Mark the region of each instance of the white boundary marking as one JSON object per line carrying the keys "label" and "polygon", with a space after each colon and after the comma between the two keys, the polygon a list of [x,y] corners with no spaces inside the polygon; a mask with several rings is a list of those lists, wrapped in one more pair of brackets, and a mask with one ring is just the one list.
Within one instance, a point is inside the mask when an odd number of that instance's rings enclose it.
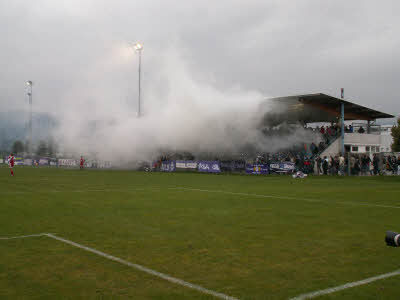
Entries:
{"label": "white boundary marking", "polygon": [[[23,238],[46,236],[65,243],[98,255],[113,261],[117,262],[160,278],[179,285],[196,290],[202,293],[211,295],[221,299],[230,300],[239,300],[239,299],[217,292],[210,290],[198,285],[190,283],[163,273],[150,269],[141,265],[132,263],[117,257],[105,253],[100,251],[77,243],[57,236],[50,233],[39,233],[41,234],[36,234],[8,237],[0,237],[0,240],[7,240]],[[291,300],[300,300],[309,299],[332,293],[346,289],[370,283],[379,280],[400,275],[400,269],[392,272],[383,274],[358,281],[348,283],[335,287],[304,294],[288,299]]]}
{"label": "white boundary marking", "polygon": [[391,277],[400,275],[400,270],[398,270],[393,272],[384,274],[358,281],[349,283],[339,286],[309,293],[300,295],[289,300],[298,300],[309,299],[320,296],[332,293],[339,291],[357,286],[363,285],[379,280]]}
{"label": "white boundary marking", "polygon": [[3,194],[16,194],[43,193],[78,193],[99,192],[134,192],[138,191],[151,190],[151,191],[156,190],[160,190],[160,188],[158,187],[152,187],[148,188],[144,188],[124,189],[99,189],[79,190],[59,190],[31,191],[0,191],[0,195]]}
{"label": "white boundary marking", "polygon": [[[331,202],[317,199],[303,198],[299,198],[287,196],[270,195],[256,194],[236,192],[232,192],[220,190],[212,190],[192,188],[182,187],[171,187],[166,189],[175,190],[180,190],[195,191],[213,193],[220,193],[243,196],[249,196],[267,198],[285,199],[312,202],[332,204],[337,204],[357,206],[364,206],[386,208],[400,209],[400,206],[396,206],[376,204],[372,204],[368,203],[336,201]],[[153,191],[158,191],[163,189],[159,187],[152,187],[150,188],[145,188],[123,189],[103,189],[81,190],[74,190],[64,191],[60,190],[40,191],[16,191],[0,192],[0,194],[14,194],[39,193],[77,193],[100,192],[132,192],[148,190]]]}
{"label": "white boundary marking", "polygon": [[284,196],[264,195],[260,194],[256,194],[236,192],[232,192],[220,190],[210,190],[193,188],[179,187],[173,187],[175,188],[170,188],[168,189],[182,190],[195,191],[213,193],[221,193],[234,195],[245,196],[249,196],[267,198],[285,199],[292,200],[297,200],[301,201],[314,202],[332,204],[340,204],[358,206],[365,206],[376,207],[389,208],[400,209],[400,206],[393,206],[387,205],[373,204],[353,202],[345,202],[341,201],[339,202],[335,201],[331,202],[316,199],[300,198]]}
{"label": "white boundary marking", "polygon": [[18,239],[32,237],[36,237],[43,236],[46,234],[42,233],[41,234],[37,234],[25,235],[20,236],[8,237],[0,237],[0,240],[5,240]]}
{"label": "white boundary marking", "polygon": [[1,237],[0,240],[7,240],[21,238],[34,237],[45,236],[87,251],[98,255],[113,261],[118,262],[122,264],[138,270],[160,278],[170,282],[176,284],[202,292],[200,293],[211,295],[218,298],[226,300],[238,300],[238,299],[203,287],[199,285],[193,284],[160,272],[151,269],[138,264],[133,263],[111,255],[105,253],[100,251],[66,239],[62,238],[50,233],[42,233],[40,234],[36,234],[19,236],[11,237]]}

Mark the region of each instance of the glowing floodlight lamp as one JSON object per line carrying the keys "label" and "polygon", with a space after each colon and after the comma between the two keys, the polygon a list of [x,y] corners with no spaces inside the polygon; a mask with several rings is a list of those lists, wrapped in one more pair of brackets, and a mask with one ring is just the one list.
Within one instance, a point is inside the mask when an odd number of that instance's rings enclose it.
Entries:
{"label": "glowing floodlight lamp", "polygon": [[137,51],[141,51],[143,49],[143,45],[141,43],[137,43],[134,45],[134,49]]}
{"label": "glowing floodlight lamp", "polygon": [[33,82],[29,80],[26,83],[28,87],[27,96],[28,94],[30,110],[29,127],[29,142],[28,151],[26,152],[30,152],[31,157],[33,155],[32,152],[32,107],[33,89]]}

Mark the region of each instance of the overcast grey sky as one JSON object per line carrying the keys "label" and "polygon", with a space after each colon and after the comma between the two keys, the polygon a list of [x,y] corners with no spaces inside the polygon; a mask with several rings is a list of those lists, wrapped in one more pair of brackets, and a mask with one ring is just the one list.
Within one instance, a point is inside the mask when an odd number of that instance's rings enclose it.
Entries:
{"label": "overcast grey sky", "polygon": [[43,111],[63,110],[66,105],[94,104],[100,96],[113,100],[113,106],[125,101],[136,101],[137,58],[129,47],[129,42],[143,41],[144,100],[149,93],[161,93],[165,88],[158,76],[161,60],[168,60],[169,55],[176,55],[184,62],[190,76],[200,82],[206,82],[218,90],[237,88],[247,91],[254,91],[266,96],[281,96],[302,93],[324,92],[338,97],[341,86],[345,89],[345,97],[358,103],[394,114],[400,113],[399,101],[400,59],[400,1],[338,0],[333,1],[311,0],[286,1],[258,0],[179,1],[157,0],[136,1],[74,0],[62,1],[52,0],[0,0],[0,111],[27,107],[25,80],[34,80],[35,109]]}

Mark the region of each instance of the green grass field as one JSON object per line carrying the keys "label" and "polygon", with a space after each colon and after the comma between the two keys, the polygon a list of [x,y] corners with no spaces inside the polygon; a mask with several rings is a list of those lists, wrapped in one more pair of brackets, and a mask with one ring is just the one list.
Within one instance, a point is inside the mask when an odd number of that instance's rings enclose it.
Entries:
{"label": "green grass field", "polygon": [[[127,171],[71,170],[17,167],[15,178],[10,177],[8,168],[0,168],[0,238],[41,233],[52,233],[58,236],[220,293],[241,299],[284,299],[395,271],[400,269],[400,249],[387,247],[383,241],[386,230],[400,231],[400,177],[310,177],[304,180],[281,176],[259,176],[215,175],[188,173],[150,173]],[[159,278],[45,236],[0,241],[0,299],[8,299],[117,299],[121,298],[142,299],[217,299],[212,296]],[[400,299],[400,275],[319,297],[321,299]]]}

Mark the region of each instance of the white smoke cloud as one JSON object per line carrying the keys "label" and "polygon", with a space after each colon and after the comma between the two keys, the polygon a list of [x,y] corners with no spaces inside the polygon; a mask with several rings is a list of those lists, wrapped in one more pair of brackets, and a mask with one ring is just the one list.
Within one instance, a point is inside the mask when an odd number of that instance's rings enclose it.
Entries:
{"label": "white smoke cloud", "polygon": [[204,153],[237,153],[249,146],[260,152],[272,152],[301,142],[310,141],[316,137],[305,130],[297,130],[283,136],[267,137],[260,130],[262,117],[268,107],[265,103],[265,97],[257,91],[248,91],[238,87],[222,90],[213,86],[212,76],[196,76],[176,46],[163,50],[161,55],[155,51],[144,51],[143,113],[138,119],[136,115],[137,109],[136,95],[137,75],[132,70],[138,66],[131,63],[135,60],[132,50],[126,45],[118,45],[104,57],[94,63],[71,91],[64,96],[62,109],[58,111],[57,119],[61,121],[54,134],[64,151],[75,154],[94,154],[101,159],[114,161],[114,165],[128,161],[155,159],[161,150],[176,151],[187,151],[197,155]]}

